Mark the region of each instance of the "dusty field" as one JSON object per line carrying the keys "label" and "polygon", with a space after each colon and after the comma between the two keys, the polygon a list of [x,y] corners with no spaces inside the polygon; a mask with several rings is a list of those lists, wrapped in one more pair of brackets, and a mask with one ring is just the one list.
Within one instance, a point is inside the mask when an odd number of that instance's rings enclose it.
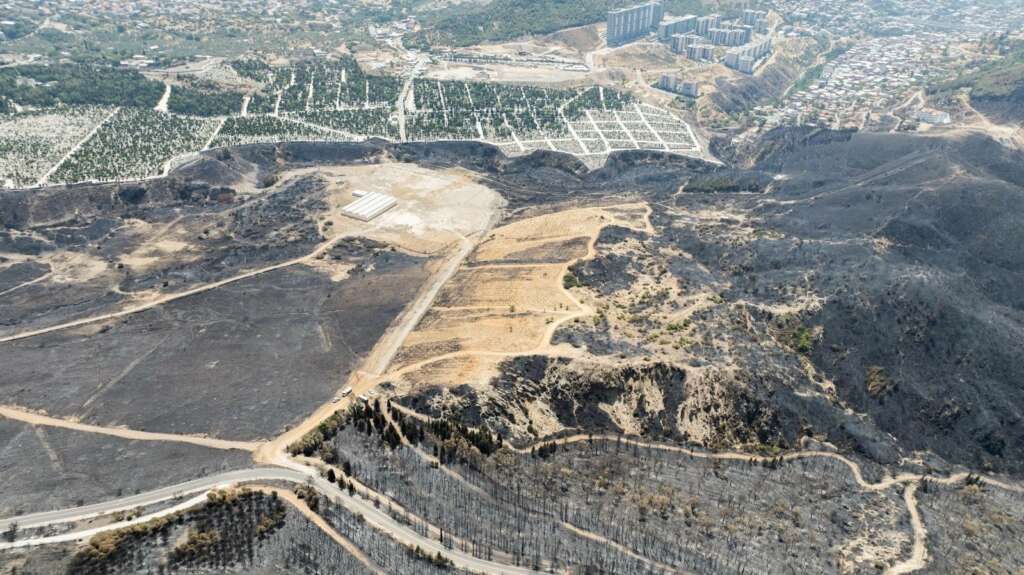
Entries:
{"label": "dusty field", "polygon": [[665,68],[678,67],[687,60],[683,57],[675,54],[665,45],[653,42],[636,42],[620,47],[599,50],[593,54],[593,63],[599,67],[636,69]]}
{"label": "dusty field", "polygon": [[[316,216],[321,232],[329,240],[344,235],[356,235],[397,246],[401,249],[418,254],[437,254],[461,239],[485,229],[504,202],[498,194],[481,184],[468,172],[456,169],[437,171],[402,163],[385,163],[372,165],[344,166],[303,169],[288,173],[289,178],[315,174],[328,181],[326,202],[330,209]],[[358,190],[384,193],[397,198],[398,205],[371,222],[361,222],[336,214],[342,207],[356,199],[353,192]]]}
{"label": "dusty field", "polygon": [[546,84],[568,84],[584,82],[588,77],[588,73],[580,71],[564,70],[551,67],[535,66],[516,66],[500,64],[468,64],[452,62],[441,62],[432,66],[425,72],[424,76],[432,79],[449,80],[505,82],[541,85]]}
{"label": "dusty field", "polygon": [[552,333],[562,323],[590,313],[591,309],[563,286],[566,270],[573,262],[590,254],[597,235],[605,226],[616,225],[639,231],[649,230],[646,205],[633,205],[575,209],[524,219],[496,229],[479,245],[463,267],[439,294],[432,309],[406,341],[384,379],[407,391],[423,384],[432,384],[484,386],[494,373],[497,362],[508,356],[542,352],[573,353],[565,349],[551,349],[549,343]]}

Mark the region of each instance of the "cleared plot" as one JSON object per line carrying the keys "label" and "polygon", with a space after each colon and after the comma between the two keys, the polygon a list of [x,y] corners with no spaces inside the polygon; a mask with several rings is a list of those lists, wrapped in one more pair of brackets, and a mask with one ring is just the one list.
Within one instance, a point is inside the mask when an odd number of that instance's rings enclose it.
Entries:
{"label": "cleared plot", "polygon": [[[421,254],[445,253],[464,236],[470,236],[484,229],[501,202],[500,196],[477,181],[474,175],[458,169],[439,171],[402,163],[382,163],[369,165],[353,165],[341,167],[322,167],[301,171],[329,178],[332,183],[328,203],[333,213],[356,199],[352,192],[358,190],[381,193],[397,199],[397,205],[369,225],[360,224],[363,233],[369,238]],[[359,222],[344,218],[335,222],[334,231]]]}
{"label": "cleared plot", "polygon": [[55,164],[89,133],[99,123],[110,113],[110,109],[95,107],[78,107],[58,111],[32,112],[0,116],[0,186],[11,187],[33,185]]}
{"label": "cleared plot", "polygon": [[590,243],[603,227],[612,224],[647,230],[647,209],[643,204],[570,210],[521,220],[496,229],[478,247],[468,262],[444,288],[432,308],[405,342],[393,365],[394,381],[406,391],[425,385],[485,385],[493,373],[495,360],[510,355],[548,352],[550,334],[561,321],[583,314],[586,310],[563,287],[565,269],[575,260],[588,255]]}
{"label": "cleared plot", "polygon": [[216,127],[217,121],[179,117],[144,109],[126,109],[121,110],[100,127],[93,136],[65,161],[49,179],[56,182],[106,181],[136,179],[160,175],[166,162],[175,156],[202,149]]}
{"label": "cleared plot", "polygon": [[[436,385],[440,382],[455,382],[486,381],[500,374],[498,366],[506,358],[500,355],[477,355],[469,354],[444,358],[424,364],[404,374],[403,379],[412,389],[422,389]],[[430,354],[435,356],[439,354]]]}
{"label": "cleared plot", "polygon": [[536,263],[556,263],[563,262],[567,259],[573,259],[584,257],[587,253],[589,241],[589,237],[574,237],[566,239],[551,239],[545,238],[537,240],[516,242],[518,245],[504,245],[488,241],[486,250],[479,250],[473,253],[468,261],[472,264],[502,263],[513,264]]}
{"label": "cleared plot", "polygon": [[529,242],[537,240],[573,237],[589,237],[601,227],[613,223],[616,219],[604,208],[586,208],[553,213],[516,221],[493,231],[477,250],[477,261],[484,261],[504,258],[507,254],[522,249],[521,242]]}
{"label": "cleared plot", "polygon": [[[493,310],[470,311],[464,310],[440,310],[434,309],[422,320],[422,328],[411,334],[407,341],[410,346],[427,344],[432,349],[450,349],[454,351],[474,353],[527,353],[544,343],[543,339],[550,321],[565,315],[556,313],[516,312]],[[404,353],[396,358],[396,366],[401,367],[431,359],[435,355],[417,355]]]}
{"label": "cleared plot", "polygon": [[576,140],[565,139],[561,140],[553,140],[556,150],[572,154],[580,154],[585,153],[585,151]]}
{"label": "cleared plot", "polygon": [[637,149],[637,146],[633,144],[632,140],[613,140],[609,139],[609,147],[614,150],[628,150]]}
{"label": "cleared plot", "polygon": [[436,306],[453,308],[466,307],[473,308],[477,307],[506,308],[513,310],[556,311],[571,308],[575,303],[560,290],[545,289],[562,278],[558,266],[517,266],[508,267],[469,268],[461,270],[445,287],[436,300]]}

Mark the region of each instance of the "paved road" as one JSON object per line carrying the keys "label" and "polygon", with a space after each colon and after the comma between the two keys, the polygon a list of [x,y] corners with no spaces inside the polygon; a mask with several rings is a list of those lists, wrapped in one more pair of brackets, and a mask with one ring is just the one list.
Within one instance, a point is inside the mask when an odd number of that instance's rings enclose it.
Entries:
{"label": "paved road", "polygon": [[226,472],[142,493],[105,502],[67,509],[36,513],[10,518],[0,519],[0,531],[4,531],[14,522],[22,529],[89,519],[105,514],[133,509],[140,506],[150,505],[182,496],[190,495],[221,487],[227,487],[238,482],[279,480],[300,482],[305,480],[306,475],[293,470],[265,467]]}
{"label": "paved road", "polygon": [[[288,467],[265,467],[227,472],[103,503],[69,509],[38,513],[0,520],[0,531],[4,531],[14,522],[22,529],[85,520],[105,514],[162,502],[181,496],[192,495],[245,482],[283,481],[301,484],[309,484],[351,512],[362,516],[369,524],[401,544],[418,547],[431,554],[440,553],[452,561],[457,568],[474,572],[499,575],[524,575],[537,573],[527,568],[506,565],[478,558],[456,549],[448,549],[437,541],[420,535],[409,527],[397,521],[370,501],[358,496],[352,496],[318,475],[315,470],[296,463],[290,463]],[[0,549],[32,546],[88,539],[97,533],[166,515],[202,502],[201,495],[174,507],[147,515],[136,520],[92,529],[77,533],[27,539],[9,543],[0,543]]]}
{"label": "paved road", "polygon": [[[191,508],[204,502],[206,498],[205,492],[169,508],[138,517],[134,519],[118,523],[118,527],[126,527],[147,522],[154,519]],[[88,539],[111,528],[107,525],[79,531],[45,537],[45,544],[71,543]],[[42,544],[39,539],[27,539],[11,542],[0,542],[0,550],[30,547]]]}

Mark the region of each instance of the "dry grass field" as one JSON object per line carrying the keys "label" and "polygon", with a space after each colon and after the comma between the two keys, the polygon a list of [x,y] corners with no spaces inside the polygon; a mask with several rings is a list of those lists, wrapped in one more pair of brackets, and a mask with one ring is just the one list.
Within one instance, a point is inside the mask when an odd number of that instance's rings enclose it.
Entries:
{"label": "dry grass field", "polygon": [[397,355],[391,371],[382,376],[406,392],[427,384],[485,386],[495,371],[496,363],[509,356],[541,353],[564,355],[571,354],[570,350],[550,345],[551,334],[563,323],[592,313],[592,306],[580,301],[563,283],[568,267],[578,260],[593,255],[593,242],[604,227],[614,225],[641,231],[650,231],[647,206],[642,204],[574,209],[523,219],[493,230],[477,247],[463,266],[439,294],[432,308],[409,337]]}

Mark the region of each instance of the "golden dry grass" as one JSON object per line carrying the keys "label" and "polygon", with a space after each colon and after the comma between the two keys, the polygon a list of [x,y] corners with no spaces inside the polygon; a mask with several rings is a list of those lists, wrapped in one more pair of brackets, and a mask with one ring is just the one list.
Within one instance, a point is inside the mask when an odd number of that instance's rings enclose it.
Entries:
{"label": "golden dry grass", "polygon": [[564,322],[590,313],[589,307],[581,303],[562,286],[564,274],[573,262],[591,255],[593,242],[604,226],[617,225],[650,232],[647,205],[632,204],[623,206],[580,208],[523,219],[493,230],[478,247],[471,258],[440,293],[431,310],[408,337],[385,376],[407,389],[428,385],[485,385],[496,372],[496,364],[506,357],[534,353],[554,353],[549,341],[556,328]]}

